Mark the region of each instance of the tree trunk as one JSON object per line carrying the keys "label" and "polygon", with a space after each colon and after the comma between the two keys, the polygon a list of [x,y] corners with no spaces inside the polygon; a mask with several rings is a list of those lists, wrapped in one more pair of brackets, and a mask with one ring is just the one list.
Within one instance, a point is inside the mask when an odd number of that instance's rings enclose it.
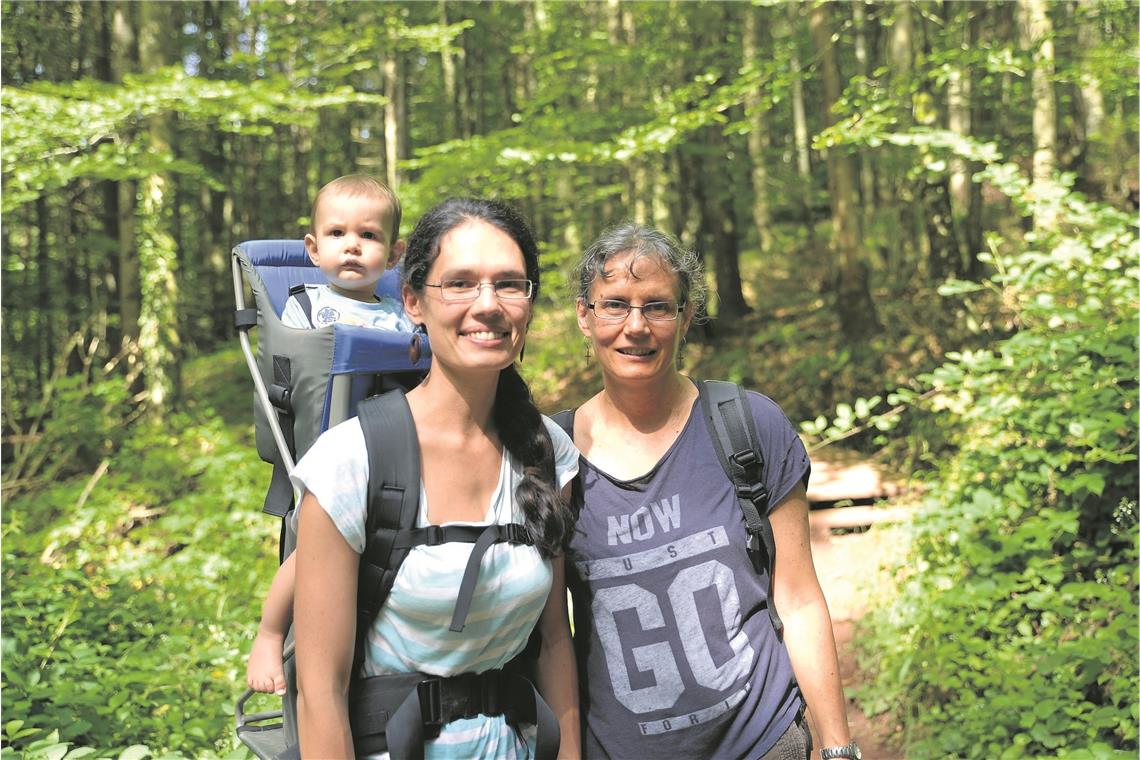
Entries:
{"label": "tree trunk", "polygon": [[[452,42],[441,50],[441,69],[444,100],[444,126],[442,133],[445,140],[453,139],[459,135],[458,120],[457,85],[455,60],[451,47]],[[439,0],[439,23],[444,26],[449,24],[447,0]],[[534,13],[529,6],[524,9],[524,13],[529,17]]]}
{"label": "tree trunk", "polygon": [[[1022,47],[1032,52],[1034,65],[1032,74],[1034,151],[1032,169],[1032,179],[1036,197],[1048,200],[1058,192],[1053,177],[1056,170],[1057,110],[1053,81],[1054,65],[1053,27],[1048,15],[1045,0],[1017,0],[1022,16],[1021,33]],[[1056,214],[1051,203],[1038,201],[1034,206],[1033,222],[1035,229],[1050,229],[1056,226]]]}
{"label": "tree trunk", "polygon": [[[100,39],[95,65],[95,75],[99,80],[110,83],[116,81],[112,51],[115,46],[115,12],[110,1],[101,0],[99,4],[99,35]],[[112,180],[104,180],[99,183],[99,191],[101,195],[100,214],[103,233],[113,245],[120,242],[119,217],[120,182]],[[108,285],[105,296],[106,302],[106,312],[101,320],[107,325],[106,338],[113,351],[120,343],[123,332],[118,322],[109,319],[109,313],[120,314],[120,283],[114,272],[105,269],[98,274],[99,279]]]}
{"label": "tree trunk", "polygon": [[[873,164],[865,150],[859,161],[859,177],[861,197],[862,227],[864,231],[870,229],[875,215],[876,181]],[[871,77],[870,61],[867,48],[867,32],[866,3],[862,0],[855,0],[851,4],[855,34],[855,54],[859,74],[865,77]]]}
{"label": "tree trunk", "polygon": [[[119,308],[119,322],[122,337],[137,342],[139,335],[140,293],[139,267],[135,236],[135,213],[137,202],[137,183],[133,180],[123,180],[118,183],[118,197],[115,204],[118,214],[117,228],[119,235],[117,295]],[[139,23],[138,14],[142,5],[128,2],[115,2],[112,26],[113,45],[112,71],[114,81],[121,81],[122,75],[138,70],[140,56],[136,31]],[[134,136],[129,130],[124,139],[133,140]]]}
{"label": "tree trunk", "polygon": [[55,344],[54,323],[56,316],[54,305],[55,301],[53,285],[53,273],[51,263],[51,247],[48,240],[50,223],[49,218],[49,210],[46,196],[42,195],[35,200],[36,236],[36,257],[35,270],[37,274],[36,325],[37,340],[34,360],[36,384],[42,388],[48,378],[52,376]]}
{"label": "tree trunk", "polygon": [[706,262],[711,254],[714,267],[716,290],[716,315],[718,319],[739,317],[751,311],[743,297],[739,266],[739,247],[735,207],[730,186],[726,187],[722,182],[728,171],[726,151],[718,126],[704,129],[705,137],[701,142],[709,147],[711,155],[704,157],[695,171],[694,200],[699,213],[699,225],[697,231],[697,247],[704,251]]}
{"label": "tree trunk", "polygon": [[796,197],[805,231],[808,250],[815,250],[814,217],[811,206],[812,177],[810,158],[810,145],[803,89],[803,79],[799,55],[796,46],[800,25],[799,4],[789,2],[786,6],[786,18],[789,28],[789,67],[792,85],[791,90],[793,125],[793,135],[796,173],[798,178]]}
{"label": "tree trunk", "polygon": [[[765,123],[766,115],[762,94],[758,82],[756,87],[750,87],[745,94],[744,103],[749,125],[747,142],[751,163],[751,182],[753,194],[752,217],[756,229],[758,245],[761,255],[765,255],[773,248],[766,155],[768,144],[768,130]],[[761,29],[760,8],[744,5],[745,23],[742,38],[743,65],[747,69],[758,65],[763,45]]]}
{"label": "tree trunk", "polygon": [[[949,194],[958,247],[958,258],[955,270],[960,277],[974,274],[976,257],[981,247],[980,186],[971,180],[978,167],[963,157],[955,156],[950,160]],[[947,125],[950,131],[965,137],[973,135],[973,77],[972,66],[954,66],[947,82]],[[949,27],[957,30],[963,49],[973,49],[976,45],[976,20],[970,4],[959,0],[944,2],[945,11],[944,16]]]}
{"label": "tree trunk", "polygon": [[[210,334],[211,342],[221,342],[230,338],[233,330],[231,318],[227,311],[216,307],[230,302],[233,298],[229,254],[236,241],[230,239],[232,226],[232,199],[228,190],[217,190],[202,182],[200,193],[204,218],[201,232],[204,270],[209,281],[203,288],[209,303],[215,305],[210,310],[211,321]],[[201,71],[209,78],[215,78],[224,61],[228,41],[224,31],[227,27],[225,16],[228,2],[207,2],[202,4],[202,24],[213,32],[204,49]],[[200,159],[206,171],[226,188],[234,187],[231,180],[231,163],[226,158],[230,137],[220,131],[216,131],[201,143]],[[305,178],[297,168],[305,153],[294,138],[294,180],[307,190]]]}
{"label": "tree trunk", "polygon": [[667,230],[678,237],[680,233],[679,225],[671,218],[669,207],[669,180],[670,176],[668,168],[670,163],[668,154],[654,154],[650,161],[651,204],[653,225],[659,229]]}
{"label": "tree trunk", "polygon": [[[840,261],[836,291],[838,315],[845,338],[852,343],[861,344],[881,329],[870,293],[868,271],[859,254],[861,235],[856,205],[858,201],[856,179],[857,174],[852,158],[836,149],[827,151],[830,196],[834,232],[833,237]],[[809,20],[812,36],[819,55],[824,98],[822,106],[826,126],[831,126],[835,119],[832,109],[842,92],[837,52],[832,42],[831,3],[820,3],[812,7]]]}
{"label": "tree trunk", "polygon": [[403,63],[403,53],[398,50],[395,32],[390,32],[388,39],[388,44],[382,64],[384,87],[384,93],[387,99],[384,108],[385,160],[387,184],[394,191],[398,191],[402,173],[398,169],[400,161],[405,158],[406,148],[405,144],[406,136],[403,129],[401,116],[405,113],[404,99],[405,95]]}
{"label": "tree trunk", "polygon": [[[138,234],[141,298],[139,321],[139,347],[145,370],[145,381],[152,414],[163,416],[177,404],[180,388],[180,337],[178,331],[178,308],[177,251],[171,231],[173,190],[169,178],[163,174],[152,174],[142,182]],[[141,60],[156,66],[165,65],[171,45],[168,37],[171,26],[170,7],[160,3],[143,3],[140,8],[139,47]],[[172,143],[170,117],[154,117],[147,135],[149,151],[159,155],[170,153]]]}

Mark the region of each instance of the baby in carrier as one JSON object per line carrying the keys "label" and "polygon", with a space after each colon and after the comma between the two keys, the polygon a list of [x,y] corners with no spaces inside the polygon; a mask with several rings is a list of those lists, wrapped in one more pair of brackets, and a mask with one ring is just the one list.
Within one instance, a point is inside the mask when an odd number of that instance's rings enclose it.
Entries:
{"label": "baby in carrier", "polygon": [[[393,190],[367,175],[349,175],[333,180],[320,189],[313,201],[310,230],[303,240],[310,259],[327,278],[327,284],[294,287],[282,313],[282,323],[293,328],[314,329],[338,322],[409,333],[415,329],[395,299],[375,295],[376,284],[385,270],[398,264],[406,243],[398,238],[401,206]],[[295,579],[295,556],[289,555],[278,569],[263,606],[260,623],[247,666],[247,684],[255,691],[284,695],[286,686],[283,664],[283,645],[291,622]]]}

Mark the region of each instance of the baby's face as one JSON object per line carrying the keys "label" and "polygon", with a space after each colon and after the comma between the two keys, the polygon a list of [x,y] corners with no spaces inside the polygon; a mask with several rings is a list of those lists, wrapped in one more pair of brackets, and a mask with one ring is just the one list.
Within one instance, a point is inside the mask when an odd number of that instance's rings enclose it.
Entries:
{"label": "baby's face", "polygon": [[305,238],[306,248],[312,261],[325,274],[333,291],[358,300],[371,300],[377,283],[384,271],[397,261],[398,251],[392,241],[395,231],[391,229],[392,215],[389,205],[384,198],[362,195],[347,195],[334,193],[320,200],[312,230]]}

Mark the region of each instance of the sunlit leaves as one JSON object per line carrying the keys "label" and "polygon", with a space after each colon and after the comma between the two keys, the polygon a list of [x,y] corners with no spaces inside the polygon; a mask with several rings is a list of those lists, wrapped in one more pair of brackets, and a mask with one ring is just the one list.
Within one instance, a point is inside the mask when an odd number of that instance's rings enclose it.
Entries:
{"label": "sunlit leaves", "polygon": [[128,78],[121,87],[87,80],[70,83],[7,87],[0,90],[0,138],[5,146],[0,163],[5,189],[1,209],[8,212],[79,178],[120,180],[145,177],[158,172],[174,172],[204,176],[201,166],[161,150],[155,151],[147,142],[145,127],[157,117],[173,114],[202,129],[256,135],[283,124],[314,126],[317,110],[355,103],[383,103],[382,96],[358,92],[347,85],[313,93],[297,88],[285,77],[265,78],[247,84],[190,77],[177,66],[150,75]]}

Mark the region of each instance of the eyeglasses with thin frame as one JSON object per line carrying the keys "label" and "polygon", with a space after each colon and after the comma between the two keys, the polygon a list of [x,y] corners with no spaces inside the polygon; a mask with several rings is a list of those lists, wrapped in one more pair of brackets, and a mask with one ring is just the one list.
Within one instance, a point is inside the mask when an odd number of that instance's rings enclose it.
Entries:
{"label": "eyeglasses with thin frame", "polygon": [[497,298],[508,300],[520,300],[530,298],[533,291],[534,283],[528,279],[504,279],[491,282],[484,282],[462,279],[448,279],[436,284],[429,284],[425,283],[425,287],[439,288],[442,301],[454,303],[474,301],[479,295],[483,287],[490,287]]}
{"label": "eyeglasses with thin frame", "polygon": [[605,299],[586,304],[598,319],[608,321],[621,321],[627,318],[633,309],[639,310],[645,319],[651,321],[675,321],[684,308],[685,304],[668,301],[656,301],[647,303],[640,306],[634,306],[622,300]]}

